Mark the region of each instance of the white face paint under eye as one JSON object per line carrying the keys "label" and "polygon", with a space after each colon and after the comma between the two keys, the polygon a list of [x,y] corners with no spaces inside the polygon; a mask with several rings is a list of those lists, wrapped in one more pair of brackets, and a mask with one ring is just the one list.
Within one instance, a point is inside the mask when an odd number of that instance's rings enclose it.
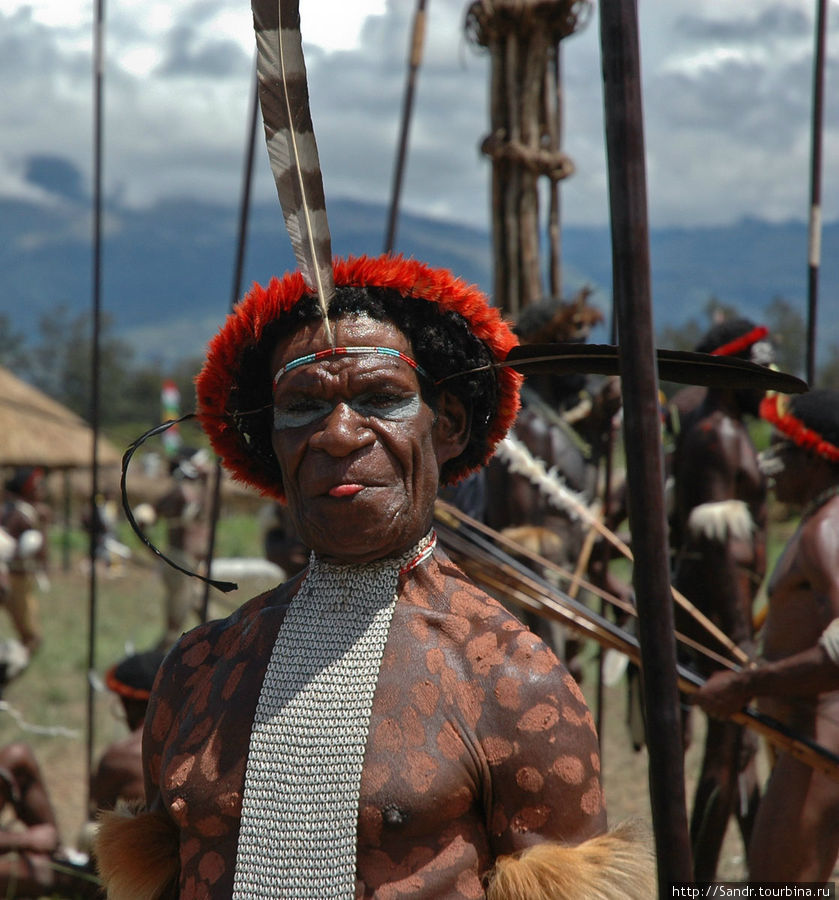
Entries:
{"label": "white face paint under eye", "polygon": [[376,418],[388,421],[406,421],[414,417],[419,413],[421,406],[420,396],[416,393],[402,394],[393,394],[378,392],[369,392],[347,400],[332,401],[310,397],[299,397],[274,404],[274,429],[279,430],[308,426],[330,415],[338,404],[343,403],[363,418]]}

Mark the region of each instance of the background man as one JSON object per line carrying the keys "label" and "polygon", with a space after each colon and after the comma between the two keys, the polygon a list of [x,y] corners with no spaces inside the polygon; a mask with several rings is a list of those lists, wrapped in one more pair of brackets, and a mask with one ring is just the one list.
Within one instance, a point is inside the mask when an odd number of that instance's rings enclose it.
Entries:
{"label": "background man", "polygon": [[15,742],[0,749],[0,808],[4,821],[0,834],[0,889],[4,896],[40,898],[46,896],[91,897],[101,896],[98,881],[88,872],[72,863],[62,850],[56,818],[39,765],[31,748],[25,743]]}
{"label": "background man", "polygon": [[142,761],[142,740],[144,720],[153,683],[164,654],[160,651],[154,650],[128,656],[106,672],[105,684],[119,699],[130,733],[123,739],[115,741],[107,747],[99,761],[93,777],[91,794],[96,809],[113,809],[119,800],[131,803],[143,802],[144,796]]}
{"label": "background man", "polygon": [[[692,699],[713,715],[727,715],[741,708],[752,696],[760,697],[760,709],[834,752],[839,752],[839,500],[839,391],[815,390],[792,399],[772,394],[761,404],[761,415],[776,427],[776,439],[769,451],[762,454],[761,465],[774,480],[775,495],[783,502],[803,506],[800,524],[779,558],[769,582],[769,607],[763,635],[763,662],[755,669],[715,674]],[[783,752],[776,761],[758,813],[749,850],[749,876],[756,881],[827,881],[839,853],[839,784]]]}
{"label": "background man", "polygon": [[[710,387],[696,408],[684,416],[673,456],[675,511],[671,530],[675,553],[674,586],[740,646],[750,652],[753,638],[752,605],[765,573],[766,521],[766,486],[745,421],[748,415],[757,415],[762,392]],[[759,798],[754,762],[756,744],[751,734],[731,722],[709,721],[704,756],[694,799],[690,826],[696,879],[703,882],[713,880],[728,819],[734,812],[747,845]],[[696,351],[744,358],[768,365],[772,358],[766,328],[742,318],[716,324],[696,347]],[[706,644],[709,636],[677,608],[677,629]],[[693,663],[702,675],[710,674],[709,663],[700,656]],[[685,711],[685,742],[689,740],[688,711]]]}
{"label": "background man", "polygon": [[50,520],[50,511],[44,500],[44,470],[37,467],[20,467],[5,483],[5,495],[0,508],[0,526],[16,543],[15,551],[8,563],[8,590],[3,600],[22,644],[30,654],[40,647],[42,637],[36,589],[36,573],[45,568],[48,556],[47,531]]}
{"label": "background man", "polygon": [[[143,503],[136,512],[139,521],[148,527],[160,518],[165,522],[167,541],[167,554],[176,563],[188,571],[199,571],[206,558],[209,541],[209,520],[211,504],[209,478],[209,463],[206,451],[183,450],[170,466],[171,486],[153,505]],[[164,630],[156,648],[166,650],[183,634],[191,617],[197,619],[200,592],[197,581],[171,566],[162,565],[161,572],[164,588]]]}

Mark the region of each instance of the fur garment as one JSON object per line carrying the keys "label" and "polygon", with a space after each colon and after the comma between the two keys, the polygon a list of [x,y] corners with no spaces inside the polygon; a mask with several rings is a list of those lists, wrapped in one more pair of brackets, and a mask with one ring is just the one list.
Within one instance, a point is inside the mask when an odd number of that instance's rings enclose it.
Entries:
{"label": "fur garment", "polygon": [[628,900],[646,900],[657,895],[656,867],[650,842],[637,825],[625,823],[607,833],[590,839],[575,847],[550,842],[537,844],[516,855],[500,857],[486,878],[487,900],[613,900],[618,897]]}
{"label": "fur garment", "polygon": [[164,812],[151,812],[123,806],[100,814],[99,827],[93,842],[93,849],[98,871],[110,900],[167,900],[178,897],[179,853],[179,839],[176,824]]}

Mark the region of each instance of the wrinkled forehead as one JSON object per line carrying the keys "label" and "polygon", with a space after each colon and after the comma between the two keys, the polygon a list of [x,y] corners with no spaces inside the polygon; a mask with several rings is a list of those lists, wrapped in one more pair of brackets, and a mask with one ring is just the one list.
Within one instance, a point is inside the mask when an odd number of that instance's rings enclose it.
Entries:
{"label": "wrinkled forehead", "polygon": [[273,376],[273,390],[275,395],[318,385],[339,384],[355,384],[366,388],[381,383],[397,383],[402,387],[418,388],[418,378],[423,372],[413,359],[403,352],[389,348],[354,346],[304,355],[281,363]]}
{"label": "wrinkled forehead", "polygon": [[348,375],[355,374],[367,376],[380,370],[385,376],[403,369],[422,374],[422,369],[416,364],[408,336],[390,320],[381,321],[364,314],[343,316],[334,322],[332,328],[334,343],[330,344],[321,322],[310,322],[278,341],[271,359],[271,374],[274,390],[296,372],[319,373],[324,376],[337,374]]}

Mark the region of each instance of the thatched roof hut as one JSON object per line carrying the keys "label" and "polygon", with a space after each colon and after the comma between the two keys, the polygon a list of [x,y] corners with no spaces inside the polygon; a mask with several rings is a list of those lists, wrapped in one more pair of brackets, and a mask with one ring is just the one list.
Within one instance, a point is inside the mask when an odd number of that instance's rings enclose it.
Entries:
{"label": "thatched roof hut", "polygon": [[[7,369],[0,366],[0,467],[36,465],[52,469],[90,468],[92,459],[92,429],[77,415],[39,390],[16,377]],[[98,443],[98,461],[100,466],[114,466],[120,464],[121,454],[113,444],[100,436]]]}

